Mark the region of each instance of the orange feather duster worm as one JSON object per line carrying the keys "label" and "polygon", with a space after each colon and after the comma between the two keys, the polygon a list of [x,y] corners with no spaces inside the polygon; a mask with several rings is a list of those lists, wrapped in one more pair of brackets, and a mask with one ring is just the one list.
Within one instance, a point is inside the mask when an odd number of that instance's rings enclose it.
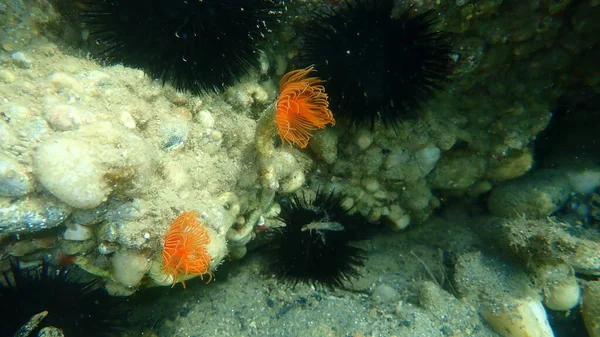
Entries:
{"label": "orange feather duster worm", "polygon": [[313,66],[303,69],[291,71],[284,75],[280,82],[280,94],[277,104],[276,120],[279,130],[279,135],[282,141],[291,145],[296,144],[302,148],[306,147],[311,136],[310,131],[324,128],[327,124],[335,125],[335,120],[332,113],[329,108],[328,96],[325,91],[325,88],[321,85],[324,81],[316,77],[307,77],[309,73],[314,71]]}
{"label": "orange feather duster worm", "polygon": [[206,229],[203,224],[199,222],[197,218],[199,214],[197,211],[186,211],[176,218],[170,227],[165,238],[163,251],[162,255],[163,259],[163,271],[168,275],[172,277],[174,281],[173,286],[180,281],[185,289],[184,279],[190,275],[200,275],[201,279],[204,274],[209,274],[209,283],[212,278],[212,275],[209,270],[209,265],[211,258],[206,247],[210,242],[210,238]]}

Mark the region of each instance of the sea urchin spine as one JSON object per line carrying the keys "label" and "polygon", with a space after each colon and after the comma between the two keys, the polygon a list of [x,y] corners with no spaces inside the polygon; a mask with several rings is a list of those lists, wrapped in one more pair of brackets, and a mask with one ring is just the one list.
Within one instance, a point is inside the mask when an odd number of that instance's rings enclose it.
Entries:
{"label": "sea urchin spine", "polygon": [[65,336],[73,336],[102,337],[113,336],[124,330],[126,325],[127,313],[124,299],[110,296],[106,293],[98,279],[86,282],[82,282],[78,277],[73,277],[74,268],[70,267],[57,268],[44,260],[41,267],[24,268],[16,260],[10,259],[11,270],[2,272],[0,279],[0,336],[17,336],[16,332],[28,322],[32,322],[32,317],[38,317],[38,322],[27,327],[28,331],[32,336],[37,334],[41,329],[51,327],[62,330]]}
{"label": "sea urchin spine", "polygon": [[447,34],[434,28],[438,21],[432,12],[414,15],[409,11],[396,15],[393,0],[348,0],[337,9],[318,13],[308,25],[304,46],[301,51],[300,58],[302,64],[315,66],[320,78],[327,80],[326,88],[330,96],[331,108],[337,116],[345,117],[354,126],[366,124],[372,127],[379,119],[386,126],[396,127],[402,119],[418,115],[421,104],[425,102],[447,81],[451,71],[450,47],[447,41]]}
{"label": "sea urchin spine", "polygon": [[365,219],[357,214],[352,214],[342,206],[343,196],[333,193],[326,193],[319,191],[314,199],[310,200],[296,196],[283,203],[279,218],[286,224],[276,234],[276,257],[273,267],[276,274],[280,277],[296,283],[300,282],[331,287],[343,287],[343,282],[359,276],[358,267],[362,266],[364,257],[363,250],[351,245],[352,241],[362,239],[367,226]]}
{"label": "sea urchin spine", "polygon": [[112,63],[119,63],[144,70],[153,78],[172,83],[178,90],[188,90],[195,93],[211,90],[217,90],[233,84],[238,77],[246,73],[249,67],[258,67],[258,44],[270,30],[269,26],[276,21],[283,8],[282,3],[275,0],[206,0],[200,1],[170,0],[82,0],[82,21],[90,29],[91,35],[102,47],[101,57]]}

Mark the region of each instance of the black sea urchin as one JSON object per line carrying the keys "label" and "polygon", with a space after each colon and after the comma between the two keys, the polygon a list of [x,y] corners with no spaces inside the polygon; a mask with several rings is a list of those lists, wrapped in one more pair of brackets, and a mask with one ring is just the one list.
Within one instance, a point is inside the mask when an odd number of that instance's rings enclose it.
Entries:
{"label": "black sea urchin", "polygon": [[343,197],[333,193],[318,192],[315,198],[311,201],[295,196],[288,201],[283,203],[279,217],[286,225],[276,235],[276,257],[273,266],[275,272],[279,277],[290,280],[295,284],[300,282],[331,287],[343,287],[343,281],[359,276],[358,267],[362,265],[364,257],[362,249],[349,245],[351,241],[361,239],[360,235],[365,231],[367,225],[363,217],[357,214],[351,214],[341,204]]}
{"label": "black sea urchin", "polygon": [[173,0],[83,0],[82,20],[91,31],[91,35],[103,46],[104,50],[100,55],[106,60],[145,70],[153,78],[172,83],[178,90],[188,90],[195,93],[211,90],[217,90],[234,83],[237,77],[246,73],[249,67],[258,66],[258,57],[257,44],[269,30],[268,26],[277,19],[282,7],[279,0],[205,0],[201,1]]}
{"label": "black sea urchin", "polygon": [[113,336],[123,328],[125,320],[122,299],[109,296],[96,281],[81,283],[71,277],[71,268],[55,268],[45,261],[40,268],[22,268],[19,263],[11,260],[11,271],[3,272],[0,281],[0,336],[12,336],[35,315],[43,311],[49,312],[31,335],[35,336],[38,330],[49,325],[63,330],[65,336],[83,336],[87,337],[104,336]]}
{"label": "black sea urchin", "polygon": [[447,41],[447,34],[433,29],[437,21],[432,12],[412,16],[408,11],[397,15],[393,14],[394,0],[356,0],[346,1],[340,9],[316,14],[313,22],[308,25],[304,46],[300,56],[301,62],[306,65],[312,64],[318,72],[319,77],[327,81],[325,85],[330,97],[330,106],[335,116],[345,116],[353,126],[367,124],[372,126],[380,119],[386,127],[390,126],[394,127],[404,118],[418,115],[420,107],[448,78],[451,71],[450,62],[450,47]]}

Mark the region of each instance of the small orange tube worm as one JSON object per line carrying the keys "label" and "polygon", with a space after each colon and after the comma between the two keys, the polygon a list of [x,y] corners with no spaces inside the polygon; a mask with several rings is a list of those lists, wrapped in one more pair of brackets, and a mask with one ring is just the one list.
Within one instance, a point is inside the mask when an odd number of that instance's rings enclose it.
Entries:
{"label": "small orange tube worm", "polygon": [[184,279],[190,275],[200,275],[201,279],[204,274],[209,274],[209,283],[212,278],[212,275],[209,270],[209,265],[211,258],[206,247],[210,242],[210,238],[206,229],[203,224],[198,221],[199,212],[195,211],[186,211],[176,218],[170,227],[165,237],[163,253],[163,269],[166,274],[173,277],[174,282],[173,286],[180,281],[185,289]]}
{"label": "small orange tube worm", "polygon": [[280,95],[277,102],[276,120],[279,130],[279,135],[283,143],[286,142],[291,145],[296,144],[302,148],[306,147],[310,138],[312,137],[310,131],[324,128],[327,124],[335,125],[335,120],[332,113],[329,108],[328,96],[325,91],[325,88],[321,85],[324,81],[316,77],[306,77],[314,70],[312,66],[304,69],[296,70],[291,71],[284,75],[280,82]]}

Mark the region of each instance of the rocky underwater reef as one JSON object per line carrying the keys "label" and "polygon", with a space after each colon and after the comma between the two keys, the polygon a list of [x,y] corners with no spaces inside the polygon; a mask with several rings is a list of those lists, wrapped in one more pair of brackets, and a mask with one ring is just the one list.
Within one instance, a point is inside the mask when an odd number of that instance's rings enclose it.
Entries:
{"label": "rocky underwater reef", "polygon": [[0,3],[0,267],[0,336],[407,336],[600,337],[600,145],[597,135],[600,113],[600,2],[596,0],[466,0],[446,1],[398,0],[291,1],[269,0],[151,1],[131,0],[7,0]]}

